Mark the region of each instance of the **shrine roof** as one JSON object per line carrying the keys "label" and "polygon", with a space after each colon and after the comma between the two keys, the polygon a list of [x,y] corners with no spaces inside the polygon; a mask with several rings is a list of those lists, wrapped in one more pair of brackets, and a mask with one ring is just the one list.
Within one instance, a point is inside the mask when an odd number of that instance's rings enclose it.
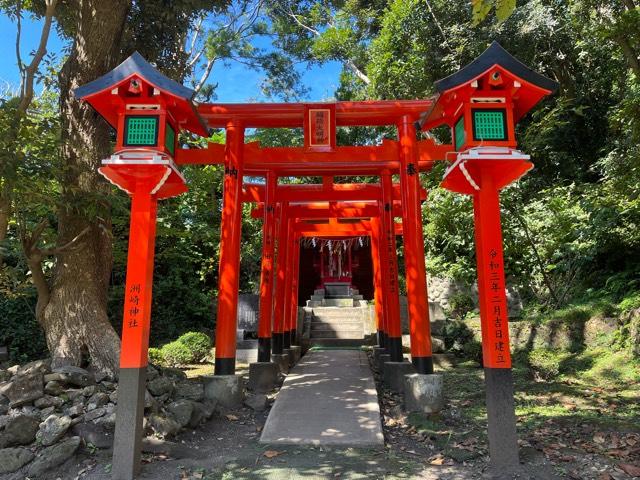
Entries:
{"label": "shrine roof", "polygon": [[119,87],[132,77],[138,76],[147,83],[172,99],[168,109],[172,110],[180,127],[202,136],[207,136],[207,130],[196,110],[194,102],[195,91],[171,79],[160,72],[136,51],[111,71],[92,81],[75,89],[73,93],[76,98],[86,101],[112,126],[116,127],[118,112],[123,108],[113,101],[111,93],[112,89]]}
{"label": "shrine roof", "polygon": [[495,40],[482,54],[470,63],[455,73],[434,83],[436,90],[441,93],[451,90],[468,83],[480,76],[495,65],[499,66],[525,81],[542,89],[547,90],[551,93],[557,90],[558,86],[557,82],[542,75],[531,69],[508,52]]}

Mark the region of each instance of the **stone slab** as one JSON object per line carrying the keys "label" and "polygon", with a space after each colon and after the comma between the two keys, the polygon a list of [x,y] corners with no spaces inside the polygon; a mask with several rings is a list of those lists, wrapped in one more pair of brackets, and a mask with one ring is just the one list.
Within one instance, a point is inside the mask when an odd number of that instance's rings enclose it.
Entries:
{"label": "stone slab", "polygon": [[288,375],[277,397],[264,427],[260,442],[267,444],[278,444],[337,445],[363,447],[370,446],[383,446],[384,442],[380,420],[380,413],[376,389],[366,354],[357,350],[309,351]]}
{"label": "stone slab", "polygon": [[289,371],[289,354],[272,354],[271,359],[272,363],[276,364],[281,374],[286,375]]}

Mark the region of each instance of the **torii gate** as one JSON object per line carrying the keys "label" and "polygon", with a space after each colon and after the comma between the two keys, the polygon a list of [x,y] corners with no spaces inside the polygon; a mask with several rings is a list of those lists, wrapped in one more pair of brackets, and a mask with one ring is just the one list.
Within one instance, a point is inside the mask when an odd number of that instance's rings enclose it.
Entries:
{"label": "torii gate", "polygon": [[[515,124],[543,98],[557,89],[557,83],[533,72],[494,42],[481,56],[455,74],[435,83],[439,96],[433,100],[274,104],[193,104],[194,92],[162,75],[136,52],[111,72],[75,90],[75,97],[89,103],[117,132],[115,153],[103,162],[100,173],[132,197],[131,218],[119,380],[119,392],[112,475],[114,479],[133,479],[139,470],[149,330],[157,200],[185,193],[187,186],[176,165],[185,164],[223,164],[225,168],[216,335],[215,377],[209,379],[219,393],[238,391],[238,378],[234,375],[241,218],[241,203],[250,192],[243,192],[242,181],[245,175],[266,176],[268,189],[260,201],[265,202],[265,226],[273,227],[279,176],[379,175],[388,201],[382,200],[381,229],[386,250],[395,236],[391,201],[391,174],[399,174],[406,269],[408,305],[412,343],[412,361],[418,375],[405,377],[405,382],[428,382],[433,377],[421,217],[419,206],[419,172],[431,168],[433,161],[455,159],[445,174],[442,187],[473,196],[488,417],[489,444],[492,466],[511,469],[518,464],[498,192],[532,167],[528,156],[516,150]],[[396,125],[399,139],[374,146],[336,146],[336,128],[340,126],[375,126]],[[293,148],[265,148],[244,142],[246,128],[304,128],[305,146]],[[177,136],[182,130],[206,138],[209,128],[226,128],[226,144],[200,149],[181,149]],[[426,131],[444,124],[452,129],[453,145],[436,144],[433,140],[416,141],[416,127]],[[329,191],[304,193],[317,201],[359,201],[333,185]]]}

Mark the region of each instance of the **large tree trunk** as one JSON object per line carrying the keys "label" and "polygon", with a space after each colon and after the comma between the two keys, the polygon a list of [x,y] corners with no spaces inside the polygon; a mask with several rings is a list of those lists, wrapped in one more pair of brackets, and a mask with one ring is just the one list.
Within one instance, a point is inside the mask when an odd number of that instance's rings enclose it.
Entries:
{"label": "large tree trunk", "polygon": [[130,0],[76,0],[76,35],[72,51],[59,76],[62,126],[63,154],[65,165],[63,206],[58,213],[58,245],[65,245],[86,230],[77,244],[56,254],[56,266],[47,301],[39,311],[39,319],[44,329],[54,366],[69,364],[82,365],[90,358],[92,366],[104,371],[117,373],[120,340],[107,318],[107,296],[112,263],[112,243],[108,196],[110,188],[97,171],[101,160],[107,156],[110,150],[108,126],[88,105],[81,103],[71,95],[71,90],[95,79],[113,68],[120,59],[120,43]]}

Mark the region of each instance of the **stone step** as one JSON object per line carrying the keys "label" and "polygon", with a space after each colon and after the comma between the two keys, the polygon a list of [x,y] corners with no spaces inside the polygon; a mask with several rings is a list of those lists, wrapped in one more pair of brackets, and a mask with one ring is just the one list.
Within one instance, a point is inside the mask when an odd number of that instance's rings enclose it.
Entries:
{"label": "stone step", "polygon": [[328,331],[346,331],[359,330],[363,331],[362,324],[360,323],[350,323],[333,324],[319,323],[311,323],[311,332]]}
{"label": "stone step", "polygon": [[311,324],[329,324],[333,325],[348,324],[357,324],[361,325],[363,322],[362,318],[358,316],[346,316],[342,317],[334,316],[317,316],[311,318]]}
{"label": "stone step", "polygon": [[362,329],[359,330],[329,331],[316,332],[312,331],[310,337],[312,340],[321,339],[363,339],[364,335]]}

